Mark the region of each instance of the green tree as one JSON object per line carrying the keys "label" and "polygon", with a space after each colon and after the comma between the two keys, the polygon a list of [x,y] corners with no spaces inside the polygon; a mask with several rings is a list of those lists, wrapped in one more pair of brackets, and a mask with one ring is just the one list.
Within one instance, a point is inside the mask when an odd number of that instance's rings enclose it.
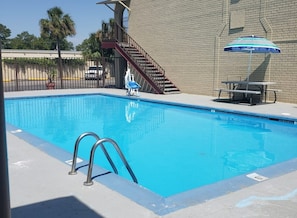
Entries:
{"label": "green tree", "polygon": [[[50,38],[45,36],[40,36],[42,37],[37,37],[35,41],[34,42],[34,48],[31,49],[42,50],[55,50],[57,48],[56,43],[56,41]],[[62,39],[64,40],[61,40],[60,47],[61,50],[74,50],[74,48],[73,43],[66,40],[67,39]]]}
{"label": "green tree", "polygon": [[[102,29],[101,42],[104,40],[111,40],[115,38],[114,33],[115,35],[114,29],[115,31],[115,20],[112,18],[110,18],[108,23],[102,22]],[[113,57],[113,53],[114,54],[112,49],[103,49],[102,51],[102,55],[108,59]]]}
{"label": "green tree", "polygon": [[[97,69],[99,64],[103,65],[103,88],[105,84],[105,73],[106,61],[110,61],[110,60],[113,56],[113,50],[111,49],[102,49],[102,41],[108,39],[113,39],[114,31],[114,19],[110,19],[108,23],[102,22],[102,30],[98,30],[96,33],[92,33],[90,34],[88,39],[85,39],[82,43],[75,47],[77,51],[82,51],[84,58],[90,60],[94,61],[97,67]],[[99,80],[98,82],[98,87],[99,85]]]}
{"label": "green tree", "polygon": [[52,40],[47,37],[38,37],[35,42],[35,49],[38,50],[54,50],[55,48],[56,47],[52,45],[54,44],[54,45],[56,44]]}
{"label": "green tree", "polygon": [[102,22],[102,27],[103,37],[105,40],[107,39],[111,40],[109,39],[113,39],[115,38],[114,34],[115,24],[115,20],[112,18],[110,18],[108,23]]}
{"label": "green tree", "polygon": [[4,25],[2,24],[0,24],[0,39],[2,43],[2,46],[5,50],[5,48],[9,48],[9,41],[8,37],[9,38],[11,34],[11,30]]}
{"label": "green tree", "polygon": [[101,55],[100,51],[101,49],[101,31],[97,31],[96,33],[91,33],[89,38],[83,42],[83,48],[82,52],[83,56],[87,59],[90,59],[94,61],[100,61]]}
{"label": "green tree", "polygon": [[114,27],[113,29],[114,23],[114,19],[110,19],[108,23],[102,22],[102,30],[99,30],[95,33],[91,33],[88,39],[86,39],[80,44],[76,46],[76,50],[78,51],[82,51],[83,56],[87,59],[95,60],[97,58],[99,62],[102,62],[103,57],[104,58],[111,58],[113,55],[113,50],[111,49],[102,49],[102,41],[108,39],[113,39],[114,31]]}
{"label": "green tree", "polygon": [[70,42],[65,39],[61,41],[61,45],[59,46],[61,46],[61,50],[74,50],[74,46],[72,42]]}
{"label": "green tree", "polygon": [[35,49],[35,42],[37,41],[37,37],[31,34],[30,34],[26,31],[19,34],[14,38],[12,39],[11,40],[10,44],[12,49]]}
{"label": "green tree", "polygon": [[84,39],[86,40],[82,40],[84,41],[80,44],[76,46],[76,50],[79,51],[83,51],[87,49],[88,49],[88,39]]}
{"label": "green tree", "polygon": [[76,34],[75,25],[74,21],[71,18],[68,14],[64,14],[60,7],[53,7],[47,11],[48,17],[48,19],[41,19],[39,23],[40,25],[41,32],[41,36],[50,37],[48,38],[52,39],[56,41],[56,47],[58,51],[59,69],[59,73],[61,81],[61,88],[63,88],[63,77],[62,68],[61,47],[61,43],[65,40],[67,36],[72,36]]}

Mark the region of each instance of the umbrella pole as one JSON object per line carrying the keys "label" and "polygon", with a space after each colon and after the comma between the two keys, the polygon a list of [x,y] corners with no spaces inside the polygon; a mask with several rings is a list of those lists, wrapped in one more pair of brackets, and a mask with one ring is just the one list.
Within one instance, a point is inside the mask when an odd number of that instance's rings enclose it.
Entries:
{"label": "umbrella pole", "polygon": [[252,55],[252,50],[250,50],[249,55],[248,71],[247,74],[247,83],[246,90],[248,90],[249,76],[250,78],[251,69]]}
{"label": "umbrella pole", "polygon": [[[252,56],[252,50],[250,50],[249,55],[248,72],[247,70],[247,81],[246,90],[248,90],[248,89],[249,83],[248,85],[249,81],[249,77],[251,72],[251,68]],[[247,99],[247,95],[248,95],[246,92],[245,96]]]}

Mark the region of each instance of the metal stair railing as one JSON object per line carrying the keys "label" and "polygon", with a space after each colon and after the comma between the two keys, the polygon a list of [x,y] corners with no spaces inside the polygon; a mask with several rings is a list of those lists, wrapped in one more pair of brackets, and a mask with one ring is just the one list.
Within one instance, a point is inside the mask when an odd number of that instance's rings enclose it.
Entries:
{"label": "metal stair railing", "polygon": [[[148,58],[135,48],[133,47],[129,47],[121,46],[121,49],[130,56],[131,59],[151,81],[153,81],[160,90],[161,90],[163,94],[165,90],[165,86],[164,85],[166,80],[165,73],[160,71],[160,68],[151,63],[151,62]],[[134,50],[138,52],[133,54],[130,48],[136,49]]]}
{"label": "metal stair railing", "polygon": [[89,186],[93,184],[91,176],[92,176],[92,172],[94,160],[94,155],[97,148],[99,146],[105,150],[103,143],[106,142],[108,142],[112,144],[116,150],[125,166],[127,169],[132,178],[135,183],[138,183],[137,179],[134,174],[126,159],[121,151],[119,147],[115,141],[109,138],[105,138],[98,140],[93,146],[91,152],[89,162],[89,167],[87,177],[87,181],[84,182],[84,185]]}
{"label": "metal stair railing", "polygon": [[[121,33],[118,35],[121,35],[123,39],[122,42],[118,42],[119,45],[127,52],[124,48],[126,42],[129,47],[133,47],[136,48],[139,53],[142,54],[145,59],[157,69],[160,74],[164,76],[164,80],[165,78],[165,71],[149,54],[132,38],[120,25],[116,24],[116,29],[115,33]],[[138,64],[139,66],[147,76],[148,76],[156,83],[160,86],[160,81],[156,81],[154,77],[153,78],[149,72],[148,74],[146,67],[141,66]],[[159,87],[164,91],[165,89],[164,82],[163,84],[162,82],[162,87]],[[133,60],[136,62],[137,64],[137,60]]]}
{"label": "metal stair railing", "polygon": [[118,171],[116,167],[106,149],[103,143],[107,142],[111,143],[117,152],[125,166],[132,178],[135,183],[138,183],[137,179],[131,168],[119,147],[117,143],[113,140],[109,138],[105,138],[101,139],[98,135],[92,132],[85,132],[78,137],[75,143],[73,156],[71,169],[69,173],[67,174],[72,175],[73,175],[77,174],[76,165],[77,161],[77,157],[79,145],[82,139],[87,136],[93,136],[96,140],[96,142],[92,147],[90,154],[89,162],[88,167],[87,179],[84,183],[84,185],[89,186],[93,184],[91,176],[92,176],[92,171],[94,162],[94,158],[95,152],[98,146],[100,146],[108,161],[113,169],[114,173],[118,174]]}
{"label": "metal stair railing", "polygon": [[163,94],[164,92],[164,86],[160,86],[159,84],[155,82],[153,78],[145,72],[141,68],[138,64],[138,63],[134,61],[131,57],[120,45],[116,44],[115,45],[115,49],[131,64],[142,76],[152,87],[155,91],[155,92],[159,94]]}
{"label": "metal stair railing", "polygon": [[[126,30],[117,23],[112,23],[114,24],[109,24],[111,28],[103,28],[102,48],[111,48],[117,50],[121,56],[125,58],[140,74],[156,93],[163,94],[175,92],[179,92],[179,89],[175,86],[173,82],[168,79],[165,74],[165,70],[139,45],[126,31]],[[107,31],[110,29],[114,30],[111,32]],[[106,26],[107,24],[103,25]]]}
{"label": "metal stair railing", "polygon": [[[68,174],[71,175],[73,175],[77,174],[76,166],[77,160],[77,156],[78,152],[79,144],[82,139],[87,136],[93,136],[96,140],[96,141],[100,140],[100,137],[96,134],[92,132],[86,132],[82,134],[77,138],[77,139],[75,143],[74,151],[73,156],[71,170]],[[119,173],[118,172],[116,168],[115,165],[109,155],[104,146],[101,147],[104,153],[110,164],[115,172],[115,173]]]}

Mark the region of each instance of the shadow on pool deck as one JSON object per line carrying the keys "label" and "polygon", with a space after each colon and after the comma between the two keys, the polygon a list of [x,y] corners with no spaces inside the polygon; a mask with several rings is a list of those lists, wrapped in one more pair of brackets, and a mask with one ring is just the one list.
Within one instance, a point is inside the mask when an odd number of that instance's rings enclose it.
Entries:
{"label": "shadow on pool deck", "polygon": [[34,204],[26,205],[14,208],[10,211],[13,218],[22,218],[26,217],[31,218],[50,218],[65,217],[66,214],[71,214],[71,218],[99,218],[103,217],[95,212],[82,202],[77,199],[77,198],[73,196],[68,196],[70,197],[65,197],[44,201],[39,202]]}

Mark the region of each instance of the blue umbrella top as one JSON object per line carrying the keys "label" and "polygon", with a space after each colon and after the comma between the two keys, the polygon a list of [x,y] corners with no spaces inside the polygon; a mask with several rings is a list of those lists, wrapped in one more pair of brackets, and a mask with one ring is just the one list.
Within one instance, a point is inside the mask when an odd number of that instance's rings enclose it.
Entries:
{"label": "blue umbrella top", "polygon": [[251,53],[249,52],[256,53],[281,53],[280,48],[270,41],[265,38],[252,35],[253,36],[247,36],[241,37],[236,39],[230,43],[225,47],[224,46],[224,51],[235,52],[244,52]]}

